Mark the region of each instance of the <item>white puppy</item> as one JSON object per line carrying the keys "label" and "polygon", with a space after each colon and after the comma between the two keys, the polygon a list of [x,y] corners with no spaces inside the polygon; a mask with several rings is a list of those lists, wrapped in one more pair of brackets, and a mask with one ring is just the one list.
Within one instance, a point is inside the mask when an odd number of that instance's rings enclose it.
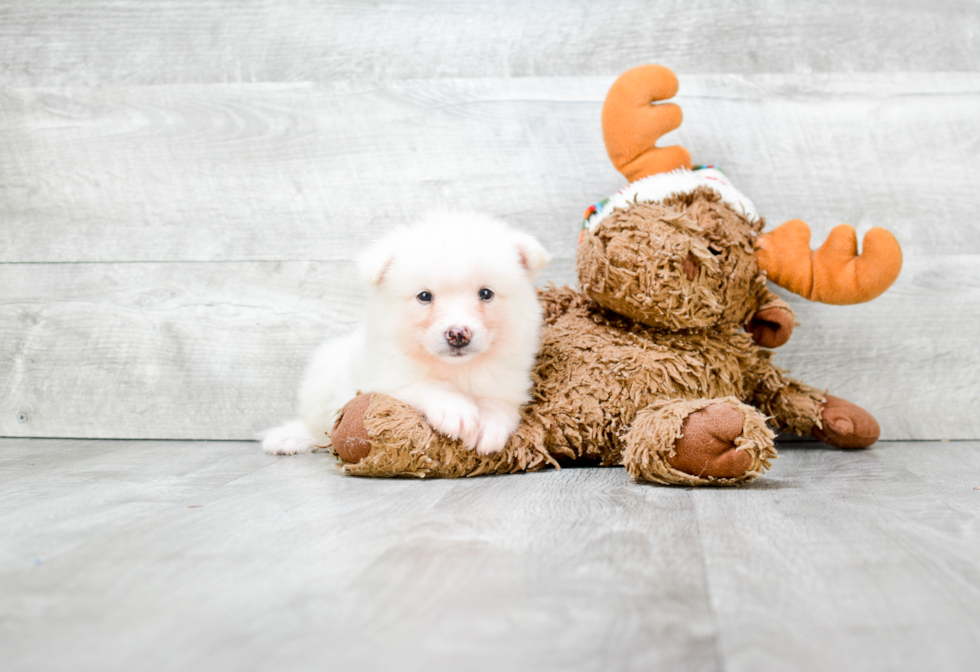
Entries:
{"label": "white puppy", "polygon": [[520,421],[519,407],[529,399],[530,374],[538,348],[542,313],[532,282],[551,257],[536,240],[491,217],[472,213],[433,213],[411,227],[400,227],[367,249],[358,260],[359,271],[370,288],[365,324],[352,334],[322,344],[308,368],[299,393],[299,419],[263,433],[263,450],[274,455],[307,452],[329,443],[329,434],[339,410],[360,391],[387,393],[418,409],[433,428],[484,454],[501,450]]}

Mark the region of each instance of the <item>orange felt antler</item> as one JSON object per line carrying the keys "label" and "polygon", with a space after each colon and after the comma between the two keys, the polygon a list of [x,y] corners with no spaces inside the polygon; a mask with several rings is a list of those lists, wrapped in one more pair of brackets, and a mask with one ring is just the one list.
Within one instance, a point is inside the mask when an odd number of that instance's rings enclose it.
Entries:
{"label": "orange felt antler", "polygon": [[682,110],[675,104],[650,105],[652,101],[668,100],[678,92],[678,80],[670,69],[657,65],[644,65],[628,70],[615,81],[607,94],[602,112],[602,128],[607,152],[614,166],[631,182],[653,174],[691,166],[690,155],[686,149],[678,145],[662,148],[656,147],[656,142],[662,135],[679,127],[682,120]]}
{"label": "orange felt antler", "polygon": [[822,246],[815,251],[810,250],[810,229],[804,221],[791,220],[759,238],[756,244],[756,256],[758,263],[772,282],[810,300],[839,305],[859,303],[869,301],[884,292],[898,277],[902,263],[902,253],[898,241],[888,230],[876,227],[868,231],[863,240],[863,251],[859,256],[856,232],[850,225],[840,225],[834,228]]}

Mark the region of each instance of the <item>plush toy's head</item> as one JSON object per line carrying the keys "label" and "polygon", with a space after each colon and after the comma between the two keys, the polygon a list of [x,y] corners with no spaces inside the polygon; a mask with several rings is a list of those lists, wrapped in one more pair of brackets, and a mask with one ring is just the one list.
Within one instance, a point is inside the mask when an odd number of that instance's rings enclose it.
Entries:
{"label": "plush toy's head", "polygon": [[[680,330],[745,325],[760,318],[772,296],[766,289],[767,279],[809,299],[836,304],[859,303],[878,296],[896,279],[901,266],[901,251],[895,238],[884,229],[874,228],[864,238],[864,252],[858,256],[855,230],[846,224],[835,228],[822,248],[811,252],[807,225],[795,219],[763,235],[764,222],[749,199],[736,190],[722,172],[711,167],[690,169],[688,152],[681,147],[657,148],[656,142],[662,134],[679,126],[682,117],[676,104],[650,104],[677,93],[677,80],[671,71],[660,66],[642,66],[624,73],[611,88],[603,109],[603,130],[610,159],[632,183],[611,198],[589,208],[577,255],[577,269],[581,290],[602,306],[648,326],[659,329]],[[788,333],[776,339],[785,343]]]}
{"label": "plush toy's head", "polygon": [[622,207],[615,207],[600,221],[585,230],[577,254],[577,272],[581,290],[604,307],[651,327],[670,330],[701,329],[728,324],[744,325],[766,297],[765,284],[755,259],[754,242],[763,225],[761,218],[752,220],[727,205],[713,189],[697,185],[693,191],[666,196],[658,202],[634,202]]}

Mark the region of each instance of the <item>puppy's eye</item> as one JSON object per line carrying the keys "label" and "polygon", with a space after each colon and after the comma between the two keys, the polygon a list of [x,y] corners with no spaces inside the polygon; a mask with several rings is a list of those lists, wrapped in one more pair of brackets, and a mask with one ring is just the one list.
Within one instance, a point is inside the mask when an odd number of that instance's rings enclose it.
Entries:
{"label": "puppy's eye", "polygon": [[494,292],[488,288],[484,288],[479,291],[479,298],[484,301],[490,301],[494,296]]}
{"label": "puppy's eye", "polygon": [[424,304],[429,303],[433,300],[432,294],[426,291],[421,291],[416,297],[419,302]]}

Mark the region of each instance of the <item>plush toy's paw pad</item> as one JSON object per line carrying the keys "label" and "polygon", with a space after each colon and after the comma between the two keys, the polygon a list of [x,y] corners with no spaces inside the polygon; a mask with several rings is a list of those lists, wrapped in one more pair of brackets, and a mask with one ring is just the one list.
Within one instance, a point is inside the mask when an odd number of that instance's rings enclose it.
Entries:
{"label": "plush toy's paw pad", "polygon": [[814,437],[834,447],[851,449],[868,447],[877,441],[880,434],[880,427],[872,415],[855,404],[827,394],[826,402],[821,414],[822,428],[814,427],[811,432]]}
{"label": "plush toy's paw pad", "polygon": [[778,307],[770,307],[756,312],[745,327],[746,331],[751,332],[754,342],[765,348],[775,348],[785,344],[790,339],[794,326],[794,318],[788,311]]}
{"label": "plush toy's paw pad", "polygon": [[743,414],[730,405],[717,403],[694,412],[684,420],[683,434],[675,443],[674,454],[667,457],[667,461],[675,468],[688,474],[701,477],[736,478],[743,475],[752,466],[752,456],[746,451],[736,449],[735,441],[743,431]]}
{"label": "plush toy's paw pad", "polygon": [[459,439],[468,449],[476,449],[480,428],[480,411],[476,404],[465,397],[455,396],[442,399],[438,402],[426,407],[425,412],[427,422],[436,431],[454,440]]}
{"label": "plush toy's paw pad", "polygon": [[365,418],[372,398],[372,394],[362,394],[349,401],[343,408],[341,418],[334,426],[331,432],[331,441],[333,450],[340,458],[349,463],[357,463],[366,457],[371,451],[370,439],[365,423]]}

